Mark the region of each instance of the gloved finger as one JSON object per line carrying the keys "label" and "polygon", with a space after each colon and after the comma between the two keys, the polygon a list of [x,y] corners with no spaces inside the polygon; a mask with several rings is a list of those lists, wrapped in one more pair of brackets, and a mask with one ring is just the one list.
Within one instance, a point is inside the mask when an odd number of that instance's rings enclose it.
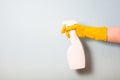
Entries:
{"label": "gloved finger", "polygon": [[70,36],[69,31],[64,32],[66,33],[66,37],[69,38],[70,38]]}
{"label": "gloved finger", "polygon": [[66,29],[67,31],[74,30],[77,28],[73,25],[72,26],[68,26]]}
{"label": "gloved finger", "polygon": [[61,30],[62,35],[64,32],[65,34],[66,29],[66,25],[63,25],[62,29]]}

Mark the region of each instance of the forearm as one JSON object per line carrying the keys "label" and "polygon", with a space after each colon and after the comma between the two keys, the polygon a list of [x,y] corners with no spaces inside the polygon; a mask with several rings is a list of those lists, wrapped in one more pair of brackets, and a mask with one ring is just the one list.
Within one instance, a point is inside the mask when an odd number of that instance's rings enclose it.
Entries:
{"label": "forearm", "polygon": [[[95,40],[102,40],[102,41],[106,41],[106,42],[120,43],[120,27],[106,27],[106,28],[105,27],[102,28],[102,27],[99,27],[98,29],[92,30],[91,29],[88,29],[88,31],[86,33],[89,32],[88,36],[90,38],[91,37],[92,39],[95,39]],[[92,37],[91,36],[89,36],[89,34],[93,33],[94,37],[92,36]],[[91,31],[90,33],[89,31]],[[94,32],[91,32],[94,31]],[[94,29],[94,28],[93,29]],[[92,38],[93,37],[93,38]]]}
{"label": "forearm", "polygon": [[[120,43],[120,27],[106,27],[104,26],[100,27],[88,26],[83,26],[86,28],[84,32],[85,35],[84,34],[84,38],[85,36],[89,38],[96,40],[106,41],[107,42]],[[79,32],[80,34],[82,33],[80,32]],[[79,34],[78,33],[78,35],[79,35]]]}
{"label": "forearm", "polygon": [[107,30],[107,41],[109,42],[120,43],[120,27],[108,27]]}

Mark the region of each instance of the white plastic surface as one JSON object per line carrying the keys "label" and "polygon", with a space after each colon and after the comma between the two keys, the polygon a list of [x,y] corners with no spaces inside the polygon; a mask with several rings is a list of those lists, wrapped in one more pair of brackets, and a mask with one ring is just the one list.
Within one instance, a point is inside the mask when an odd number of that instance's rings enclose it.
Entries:
{"label": "white plastic surface", "polygon": [[[85,68],[85,57],[84,50],[82,44],[80,40],[76,34],[75,30],[71,30],[73,31],[70,31],[70,38],[71,44],[69,48],[68,49],[67,54],[68,62],[70,69],[81,69]],[[77,23],[76,21],[72,20],[70,21],[65,21],[62,23],[67,25],[65,26],[69,26],[74,24]]]}

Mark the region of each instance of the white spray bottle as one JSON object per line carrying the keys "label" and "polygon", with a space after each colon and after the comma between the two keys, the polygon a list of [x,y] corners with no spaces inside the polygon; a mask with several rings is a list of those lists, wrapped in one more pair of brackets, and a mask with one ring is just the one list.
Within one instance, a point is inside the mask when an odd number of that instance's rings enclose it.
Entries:
{"label": "white spray bottle", "polygon": [[[81,69],[85,68],[85,57],[84,50],[82,44],[75,31],[76,30],[72,30],[68,33],[70,34],[70,38],[71,44],[69,48],[68,49],[67,56],[68,62],[70,69]],[[71,21],[65,21],[64,20],[63,25],[66,24],[66,26],[68,26],[72,25],[77,24],[77,22],[73,20],[69,20]]]}

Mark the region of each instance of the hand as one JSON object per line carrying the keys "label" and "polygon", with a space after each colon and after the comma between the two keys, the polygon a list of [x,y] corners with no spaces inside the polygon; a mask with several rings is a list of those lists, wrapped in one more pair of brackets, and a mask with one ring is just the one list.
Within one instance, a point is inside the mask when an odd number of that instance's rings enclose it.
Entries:
{"label": "hand", "polygon": [[66,28],[66,25],[63,26],[61,31],[62,35],[64,32],[66,35],[66,37],[70,38],[70,34],[68,33],[72,30],[75,30],[78,37],[85,37],[85,32],[84,32],[86,27],[84,26],[86,25],[77,24],[73,24],[75,25],[67,26]]}

